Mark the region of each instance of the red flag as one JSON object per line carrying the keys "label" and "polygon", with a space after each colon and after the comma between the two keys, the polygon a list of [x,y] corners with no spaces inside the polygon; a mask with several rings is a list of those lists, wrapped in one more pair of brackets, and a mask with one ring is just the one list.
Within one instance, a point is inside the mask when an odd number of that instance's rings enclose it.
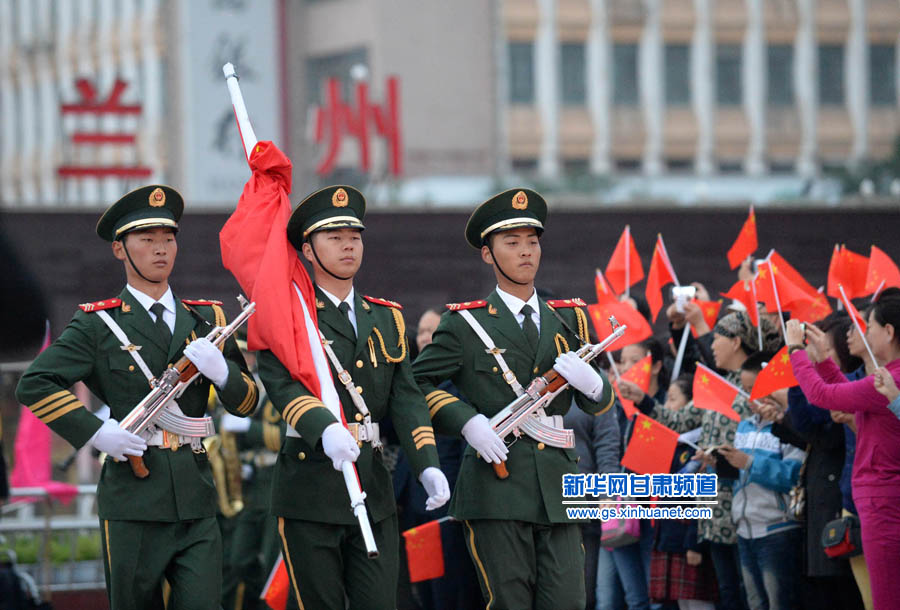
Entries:
{"label": "red flag", "polygon": [[[715,326],[722,304],[722,300],[714,301],[705,301],[697,299],[691,300],[700,307],[705,321],[711,330]],[[694,338],[698,337],[697,329],[691,325],[691,331]]]}
{"label": "red flag", "polygon": [[651,261],[647,279],[645,295],[651,310],[652,320],[655,321],[663,304],[662,287],[670,283],[675,283],[675,279],[673,276],[671,264],[666,254],[665,248],[660,234],[656,243]]}
{"label": "red flag", "polygon": [[630,227],[627,224],[606,267],[606,277],[615,292],[621,294],[628,288],[644,278],[644,273],[639,255],[634,244],[630,231]]}
{"label": "red flag", "polygon": [[772,250],[767,260],[775,266],[777,272],[782,274],[793,283],[799,287],[802,291],[814,295],[819,291],[809,283],[790,263],[774,250]]}
{"label": "red flag", "polygon": [[608,319],[613,315],[619,323],[627,327],[623,336],[616,344],[616,349],[642,341],[653,334],[649,323],[641,314],[628,303],[614,301],[605,303],[592,304],[588,306],[588,311],[599,341],[606,339],[612,332]]}
{"label": "red flag", "polygon": [[869,263],[869,258],[851,251],[844,246],[835,246],[829,266],[826,295],[835,298],[839,298],[838,285],[843,285],[847,294],[848,298],[852,299],[869,294],[865,289]]}
{"label": "red flag", "polygon": [[441,577],[444,573],[444,565],[440,526],[441,520],[434,520],[403,532],[408,563],[410,582],[417,582]]}
{"label": "red flag", "polygon": [[612,291],[606,281],[600,269],[596,269],[595,276],[595,289],[597,298],[597,302],[601,304],[611,302],[617,302],[616,296]]}
{"label": "red flag", "polygon": [[759,325],[758,312],[753,282],[751,281],[738,280],[728,291],[720,294],[725,297],[735,300],[743,304],[746,308],[752,323],[755,327]]}
{"label": "red flag", "polygon": [[265,601],[272,610],[286,610],[289,593],[290,583],[285,562],[282,554],[279,554],[275,564],[263,588],[260,598]]}
{"label": "red flag", "polygon": [[750,394],[750,399],[755,400],[769,395],[777,390],[798,385],[793,373],[787,346],[784,346],[759,373]]}
{"label": "red flag", "polygon": [[890,257],[880,249],[873,245],[871,248],[866,280],[863,295],[867,295],[888,287],[900,287],[900,271]]}
{"label": "red flag", "polygon": [[643,414],[637,413],[632,434],[621,460],[621,465],[634,472],[642,474],[669,473],[678,440],[679,434]]}
{"label": "red flag", "polygon": [[792,311],[798,307],[807,307],[818,298],[819,294],[812,288],[810,293],[797,284],[785,273],[783,268],[770,260],[758,265],[758,274],[755,281],[758,300],[764,303],[769,312],[784,311]]}
{"label": "red flag", "polygon": [[732,406],[736,397],[739,393],[739,388],[735,386],[703,364],[698,363],[695,372],[693,383],[693,402],[695,407],[715,411],[724,415],[735,421],[740,421],[740,417],[734,410]]}
{"label": "red flag", "polygon": [[[49,495],[64,504],[68,504],[77,494],[77,486],[52,480],[51,451],[51,430],[28,408],[22,405],[14,444],[14,466],[9,478],[10,487],[40,487],[46,490]],[[44,339],[39,353],[45,350],[50,344],[49,322],[46,327]],[[32,502],[40,499],[36,497],[16,498],[16,501]]]}
{"label": "red flag", "polygon": [[251,301],[256,302],[256,314],[248,321],[248,349],[255,350],[270,349],[297,380],[321,399],[320,383],[312,357],[302,305],[297,297],[294,284],[299,288],[306,302],[309,315],[316,325],[316,311],[313,285],[295,250],[288,240],[286,229],[291,210],[290,200],[292,163],[272,142],[260,141],[255,145],[249,161],[252,175],[246,184],[236,209],[220,232],[220,243],[223,265],[231,272]]}
{"label": "red flag", "polygon": [[807,301],[801,301],[794,304],[790,310],[792,317],[801,321],[806,322],[813,323],[823,319],[834,311],[823,293],[817,293],[815,297]]}
{"label": "red flag", "polygon": [[633,401],[623,398],[618,385],[618,379],[612,382],[613,389],[623,408],[623,411],[627,419],[631,419],[634,414],[639,413]]}
{"label": "red flag", "polygon": [[748,217],[743,225],[739,234],[734,243],[727,253],[728,261],[731,269],[737,268],[741,262],[758,249],[758,245],[755,212],[751,205]]}

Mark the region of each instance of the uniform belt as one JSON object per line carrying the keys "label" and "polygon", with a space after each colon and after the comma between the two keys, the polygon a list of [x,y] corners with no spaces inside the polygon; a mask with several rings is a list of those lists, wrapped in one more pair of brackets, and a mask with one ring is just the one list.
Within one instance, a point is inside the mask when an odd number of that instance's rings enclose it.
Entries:
{"label": "uniform belt", "polygon": [[180,446],[190,444],[193,450],[199,452],[203,452],[202,437],[194,437],[176,434],[158,428],[146,441],[148,447],[152,446],[156,446],[164,448],[176,449]]}
{"label": "uniform belt", "polygon": [[351,423],[347,425],[349,431],[357,442],[370,442],[375,449],[380,449],[382,445],[380,437],[379,423]]}

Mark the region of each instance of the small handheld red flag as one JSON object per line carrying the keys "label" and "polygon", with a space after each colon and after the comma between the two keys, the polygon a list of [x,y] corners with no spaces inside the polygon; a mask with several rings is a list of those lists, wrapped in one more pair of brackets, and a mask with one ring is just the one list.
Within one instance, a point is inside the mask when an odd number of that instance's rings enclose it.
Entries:
{"label": "small handheld red flag", "polygon": [[633,241],[630,231],[630,227],[627,224],[606,267],[606,276],[614,291],[620,294],[644,278],[644,273],[639,255]]}
{"label": "small handheld red flag", "polygon": [[752,323],[755,327],[759,325],[757,298],[755,295],[755,284],[751,281],[738,280],[727,292],[719,293],[724,297],[732,299],[742,303],[745,307]]}
{"label": "small handheld red flag", "polygon": [[[722,303],[721,299],[717,301],[705,301],[697,299],[693,299],[692,302],[698,305],[701,309],[704,320],[710,329],[714,327],[718,318]],[[698,337],[698,333],[695,327],[691,326],[692,337]]]}
{"label": "small handheld red flag", "polygon": [[642,414],[637,413],[632,434],[621,460],[621,465],[635,473],[644,474],[669,473],[678,440],[678,433]]}
{"label": "small handheld red flag", "polygon": [[417,582],[441,577],[444,573],[444,565],[440,526],[441,520],[434,520],[403,532],[408,563],[410,582]]}
{"label": "small handheld red flag", "polygon": [[614,316],[619,323],[626,326],[626,331],[617,344],[619,348],[642,341],[653,334],[649,323],[641,314],[628,303],[614,301],[605,303],[592,304],[588,306],[588,312],[599,341],[606,339],[612,333],[608,320],[609,316]]}
{"label": "small handheld red flag", "polygon": [[663,301],[662,288],[669,283],[677,283],[673,273],[671,264],[667,256],[661,234],[657,240],[652,257],[647,278],[645,295],[651,310],[651,317],[654,322],[657,318],[659,311],[662,307]]}
{"label": "small handheld red flag", "polygon": [[281,554],[279,554],[275,564],[263,588],[260,598],[265,601],[269,608],[273,610],[285,610],[287,605],[290,583],[288,576],[286,565]]}
{"label": "small handheld red flag", "polygon": [[[631,382],[638,386],[643,392],[648,393],[650,385],[652,364],[652,357],[648,355],[632,365],[626,372],[621,374],[620,379]],[[637,411],[633,401],[623,398],[619,389],[618,380],[612,383],[621,404],[622,404],[626,417],[630,419]]]}
{"label": "small handheld red flag", "polygon": [[596,269],[595,274],[595,290],[598,304],[599,303],[617,302],[616,296],[609,286],[600,269]]}
{"label": "small handheld red flag", "polygon": [[835,298],[839,298],[839,292],[838,285],[843,285],[848,297],[852,299],[868,294],[865,289],[869,263],[869,258],[851,251],[844,246],[835,246],[829,266],[826,295]]}
{"label": "small handheld red flag", "polygon": [[880,249],[873,245],[871,249],[864,291],[864,295],[871,294],[889,287],[900,287],[900,270],[888,255]]}
{"label": "small handheld red flag", "polygon": [[731,269],[737,268],[741,262],[758,249],[758,245],[755,212],[751,205],[748,217],[744,223],[738,236],[727,254],[728,261]]}
{"label": "small handheld red flag", "polygon": [[793,373],[787,346],[784,346],[759,373],[750,395],[750,401],[765,397],[778,390],[798,385]]}
{"label": "small handheld red flag", "polygon": [[715,411],[724,415],[735,421],[740,421],[740,417],[732,406],[736,397],[740,392],[739,388],[735,386],[707,367],[702,364],[698,363],[695,372],[693,383],[693,404],[698,408]]}

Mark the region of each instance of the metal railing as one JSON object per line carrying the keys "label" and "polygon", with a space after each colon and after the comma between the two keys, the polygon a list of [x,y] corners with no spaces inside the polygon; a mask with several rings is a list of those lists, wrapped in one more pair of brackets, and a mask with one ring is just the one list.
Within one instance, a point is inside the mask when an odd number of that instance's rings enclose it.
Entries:
{"label": "metal railing", "polygon": [[[100,529],[96,509],[96,485],[79,485],[74,500],[74,510],[67,508],[64,514],[60,512],[60,503],[41,487],[23,487],[11,489],[10,502],[0,508],[0,536],[5,537],[7,548],[15,549],[20,539],[38,540],[38,552],[35,562],[23,563],[22,557],[18,558],[17,567],[33,578],[42,592],[89,590],[106,588],[101,555],[79,560],[77,553],[79,536],[100,536]],[[50,552],[54,545],[65,554],[66,558],[54,557]]]}

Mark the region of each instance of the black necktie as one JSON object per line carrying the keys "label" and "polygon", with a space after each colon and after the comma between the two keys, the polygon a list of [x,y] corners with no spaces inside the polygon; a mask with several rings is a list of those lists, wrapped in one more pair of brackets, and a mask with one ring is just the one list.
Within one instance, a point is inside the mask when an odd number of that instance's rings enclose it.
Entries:
{"label": "black necktie", "polygon": [[342,301],[338,306],[339,311],[345,316],[352,329],[354,330],[354,336],[355,334],[355,329],[353,329],[353,325],[352,321],[350,317],[350,305],[346,301]]}
{"label": "black necktie", "polygon": [[165,309],[164,304],[157,302],[150,307],[150,311],[155,314],[156,318],[155,325],[166,346],[170,345],[172,338],[172,334],[167,324],[163,318],[163,313]]}
{"label": "black necktie", "polygon": [[526,304],[519,312],[525,316],[522,323],[522,329],[531,348],[536,354],[539,338],[539,332],[532,318],[533,308],[529,305]]}

